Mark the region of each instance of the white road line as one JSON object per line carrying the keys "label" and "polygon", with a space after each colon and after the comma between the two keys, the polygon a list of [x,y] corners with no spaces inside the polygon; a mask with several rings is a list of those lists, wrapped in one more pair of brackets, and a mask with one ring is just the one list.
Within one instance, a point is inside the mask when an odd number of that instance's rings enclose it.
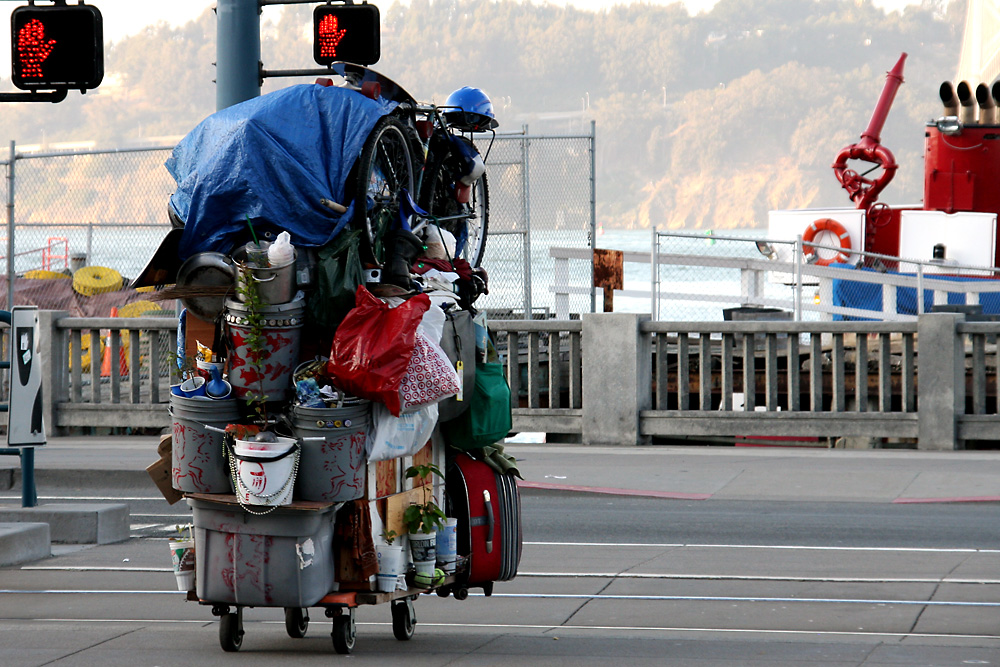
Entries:
{"label": "white road line", "polygon": [[580,594],[515,593],[493,593],[492,598],[548,599],[626,600],[631,601],[683,601],[706,602],[742,602],[844,604],[887,605],[951,606],[964,607],[1000,607],[1000,602],[986,602],[919,600],[863,599],[772,597],[758,596],[690,596],[648,595]]}
{"label": "white road line", "polygon": [[172,572],[172,567],[136,567],[82,566],[23,566],[18,569],[28,571],[60,571],[83,572],[95,571],[118,572]]}
{"label": "white road line", "polygon": [[598,578],[631,579],[698,580],[772,581],[846,583],[896,583],[919,584],[973,584],[996,585],[1000,584],[1000,579],[965,579],[944,577],[939,578],[829,577],[785,576],[672,573],[633,573],[627,572],[611,573],[551,572],[517,572],[517,578]]}
{"label": "white road line", "polygon": [[686,548],[727,549],[762,549],[870,552],[949,553],[983,553],[987,554],[1000,553],[1000,549],[970,548],[929,548],[907,547],[853,547],[831,546],[801,545],[764,545],[742,544],[708,544],[686,543],[607,543],[585,542],[531,542],[525,541],[524,546],[585,547],[638,548]]}
{"label": "white road line", "polygon": [[[165,501],[162,496],[150,496],[146,497],[134,496],[38,496],[38,500],[75,500],[98,501]],[[21,500],[21,496],[0,496],[0,500]]]}
{"label": "white road line", "polygon": [[[492,598],[531,599],[566,599],[648,601],[734,602],[797,603],[830,604],[903,605],[950,607],[977,607],[1000,608],[1000,602],[983,602],[928,600],[858,599],[775,597],[755,596],[696,596],[642,595],[534,593],[493,593]],[[46,595],[187,595],[187,591],[159,590],[148,591],[134,590],[74,590],[64,589],[42,590],[9,590],[0,590],[0,595],[8,594],[13,595],[27,594]],[[473,594],[474,597],[486,597],[482,594]]]}
{"label": "white road line", "polygon": [[[891,632],[800,630],[693,627],[665,626],[611,626],[508,624],[462,623],[459,627],[454,623],[437,623],[420,621],[420,627],[440,628],[445,630],[484,629],[517,630],[540,630],[544,632],[577,631],[586,632],[598,630],[603,631],[680,632],[729,634],[771,634],[788,635],[878,637],[931,639],[998,639],[993,635],[971,634],[923,633]],[[198,624],[207,626],[218,622],[213,618],[201,620],[163,619],[140,619],[46,618],[21,619],[17,618],[0,618],[2,622],[34,624],[41,622],[74,624],[95,623],[119,624],[124,623],[149,624]],[[282,625],[283,621],[249,620],[245,618],[244,625]],[[392,624],[381,622],[360,622],[356,625],[367,627],[386,627]]]}
{"label": "white road line", "polygon": [[[518,572],[517,578],[538,578],[542,579],[563,578],[635,579],[656,580],[756,581],[806,582],[827,583],[904,584],[947,584],[1000,585],[1000,579],[977,579],[942,577],[938,578],[832,577],[782,576],[713,574],[663,573],[635,573],[545,572]],[[21,571],[86,572],[173,572],[171,567],[127,567],[95,566],[20,566]]]}

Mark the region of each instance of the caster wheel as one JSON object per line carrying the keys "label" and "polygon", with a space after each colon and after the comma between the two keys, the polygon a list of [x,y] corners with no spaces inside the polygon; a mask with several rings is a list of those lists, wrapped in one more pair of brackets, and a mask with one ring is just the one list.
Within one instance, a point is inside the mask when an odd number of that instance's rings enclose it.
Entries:
{"label": "caster wheel", "polygon": [[285,626],[288,636],[292,638],[305,638],[309,622],[309,618],[306,609],[300,608],[285,608]]}
{"label": "caster wheel", "polygon": [[332,641],[335,651],[339,654],[349,654],[352,652],[356,642],[356,630],[354,610],[352,608],[348,613],[333,617]]}
{"label": "caster wheel", "polygon": [[411,600],[406,599],[399,601],[393,602],[391,607],[392,623],[394,637],[400,641],[406,641],[412,638],[416,623],[415,615]]}
{"label": "caster wheel", "polygon": [[469,593],[468,588],[462,587],[454,590],[453,594],[455,599],[461,601],[467,599]]}
{"label": "caster wheel", "polygon": [[451,591],[450,587],[441,587],[436,589],[436,593],[439,597],[446,598],[450,595]]}
{"label": "caster wheel", "polygon": [[242,609],[238,607],[236,613],[228,613],[220,616],[219,637],[220,645],[223,650],[227,652],[236,652],[240,650],[244,633],[242,621]]}

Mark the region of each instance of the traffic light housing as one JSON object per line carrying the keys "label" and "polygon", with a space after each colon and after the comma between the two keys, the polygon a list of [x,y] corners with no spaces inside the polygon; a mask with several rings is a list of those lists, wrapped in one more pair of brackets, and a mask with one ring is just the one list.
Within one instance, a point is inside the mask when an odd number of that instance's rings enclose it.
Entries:
{"label": "traffic light housing", "polygon": [[17,88],[30,91],[67,89],[79,89],[83,91],[95,88],[101,83],[104,73],[103,38],[103,18],[98,8],[91,5],[69,5],[63,4],[22,6],[14,9],[11,15],[12,81]]}
{"label": "traffic light housing", "polygon": [[372,65],[380,60],[380,17],[378,8],[374,5],[366,4],[329,4],[315,7],[313,19],[313,51],[314,59],[318,64],[326,66],[335,61],[343,61],[361,65]]}

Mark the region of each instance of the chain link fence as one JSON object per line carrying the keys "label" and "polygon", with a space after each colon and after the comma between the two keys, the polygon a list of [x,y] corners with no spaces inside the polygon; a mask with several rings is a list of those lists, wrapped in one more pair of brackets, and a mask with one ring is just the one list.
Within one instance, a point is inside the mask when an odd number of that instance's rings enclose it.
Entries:
{"label": "chain link fence", "polygon": [[[490,293],[479,300],[476,306],[487,309],[492,318],[521,319],[529,310],[533,317],[549,318],[554,312],[555,295],[550,289],[554,279],[554,261],[548,250],[553,247],[591,248],[593,243],[595,220],[593,187],[594,177],[594,132],[590,135],[559,136],[499,135],[491,148],[487,162],[490,185],[490,229],[483,265],[490,273]],[[579,264],[572,267],[571,283],[589,285],[592,281],[590,266]],[[593,302],[589,296],[576,294],[571,296],[571,313],[592,312]]]}
{"label": "chain link fence", "polygon": [[908,320],[926,312],[941,311],[964,312],[971,318],[995,319],[1000,313],[1000,285],[995,277],[1000,271],[992,267],[964,266],[954,262],[901,259],[824,243],[766,239],[758,232],[731,231],[724,235],[709,233],[660,232],[656,234],[654,284],[657,295],[655,319],[668,321],[769,320]]}
{"label": "chain link fence", "polygon": [[[15,246],[13,260],[19,294],[25,281],[32,284],[33,303],[61,303],[73,296],[71,285],[54,283],[70,273],[74,257],[88,265],[112,268],[126,279],[136,277],[168,231],[167,203],[176,186],[163,165],[173,147],[154,147],[135,149],[17,154],[13,162],[5,160],[4,198],[10,203],[7,188],[14,183]],[[493,317],[519,320],[527,311],[541,317],[551,312],[554,296],[551,292],[553,262],[548,253],[549,246],[589,247],[593,236],[593,136],[539,137],[499,134],[491,146],[480,140],[480,151],[490,150],[487,158],[490,207],[488,235],[483,263],[490,275],[490,292],[476,303]],[[572,312],[589,312],[592,304],[586,297],[577,297]],[[576,281],[590,284],[589,267],[582,267]],[[5,304],[6,289],[2,289],[0,299]]]}
{"label": "chain link fence", "polygon": [[[757,307],[767,298],[791,299],[789,287],[769,275],[753,284],[746,283],[755,278],[747,276],[732,260],[764,260],[754,239],[760,236],[759,232],[747,232],[745,237],[731,230],[722,235],[707,231],[702,233],[662,232],[656,235],[655,255],[659,256],[660,262],[654,272],[658,297],[656,319],[667,321],[718,321],[732,315],[732,309],[747,307],[749,297]],[[687,256],[688,260],[679,259],[674,263],[663,263],[668,255]]]}
{"label": "chain link fence", "polygon": [[[73,268],[84,264],[112,269],[125,280],[136,276],[168,230],[167,201],[175,186],[163,165],[173,147],[156,147],[121,150],[36,153],[20,153],[5,162],[5,200],[12,205],[15,225],[13,258],[4,253],[4,289],[0,291],[0,301],[6,304],[6,276],[9,261],[13,261],[18,295],[24,291],[26,301],[72,310],[71,304],[79,297],[72,289],[71,273]],[[110,281],[114,273],[109,271],[102,279]],[[114,286],[102,284],[97,289],[109,289]]]}

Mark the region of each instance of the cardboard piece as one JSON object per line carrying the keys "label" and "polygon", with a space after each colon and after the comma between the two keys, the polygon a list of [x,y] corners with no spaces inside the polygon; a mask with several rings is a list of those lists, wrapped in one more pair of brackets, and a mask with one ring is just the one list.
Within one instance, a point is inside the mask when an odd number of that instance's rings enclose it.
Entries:
{"label": "cardboard piece", "polygon": [[161,458],[146,468],[146,470],[152,480],[168,503],[172,505],[183,498],[183,494],[172,487],[172,462],[169,454],[166,458]]}

